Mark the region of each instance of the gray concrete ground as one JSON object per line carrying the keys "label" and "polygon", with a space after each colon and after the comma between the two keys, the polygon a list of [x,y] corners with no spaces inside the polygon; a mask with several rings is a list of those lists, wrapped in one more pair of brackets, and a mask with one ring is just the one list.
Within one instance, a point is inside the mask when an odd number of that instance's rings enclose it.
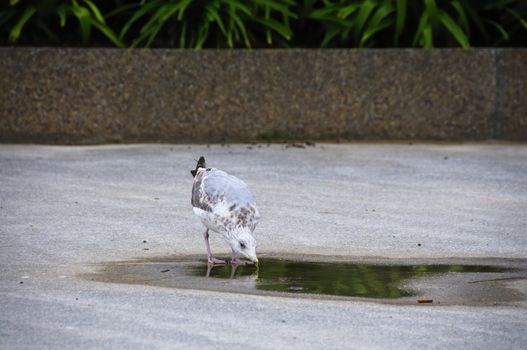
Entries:
{"label": "gray concrete ground", "polygon": [[[260,253],[402,258],[476,257],[527,258],[527,145],[460,145],[350,144],[285,149],[281,146],[192,146],[150,145],[80,147],[0,145],[0,349],[49,348],[259,348],[361,348],[518,349],[527,345],[527,314],[525,304],[489,307],[384,305],[373,302],[297,299],[94,282],[79,277],[82,273],[95,271],[99,262],[160,256],[205,253],[201,224],[193,217],[190,201],[192,159],[205,154],[210,164],[241,177],[253,188],[263,217],[256,233]],[[220,255],[228,249],[219,237],[212,236],[212,249]],[[513,283],[527,290],[523,280]]]}

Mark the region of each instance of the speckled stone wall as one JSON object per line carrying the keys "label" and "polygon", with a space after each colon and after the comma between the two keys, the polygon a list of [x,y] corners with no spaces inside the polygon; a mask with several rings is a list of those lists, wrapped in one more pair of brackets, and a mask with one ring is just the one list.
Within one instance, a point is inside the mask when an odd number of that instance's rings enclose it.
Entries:
{"label": "speckled stone wall", "polygon": [[501,65],[503,83],[500,92],[503,88],[500,98],[503,102],[497,106],[500,108],[498,117],[502,119],[502,132],[500,136],[505,139],[512,140],[527,140],[527,49],[523,50],[507,50],[502,53],[503,56]]}
{"label": "speckled stone wall", "polygon": [[207,50],[202,51],[157,49],[153,50],[27,48],[0,48],[0,141],[7,142],[76,143],[129,142],[226,142],[293,139],[479,140],[495,137],[513,140],[527,140],[526,105],[527,50],[457,49],[423,50]]}

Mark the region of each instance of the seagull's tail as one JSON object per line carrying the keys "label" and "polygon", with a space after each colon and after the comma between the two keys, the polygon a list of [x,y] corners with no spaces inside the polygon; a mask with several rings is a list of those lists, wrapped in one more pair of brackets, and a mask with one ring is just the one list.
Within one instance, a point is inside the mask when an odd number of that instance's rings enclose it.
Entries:
{"label": "seagull's tail", "polygon": [[206,164],[205,159],[202,155],[197,162],[197,164],[195,170],[190,170],[191,173],[193,177],[195,177],[198,169],[201,168],[206,168]]}

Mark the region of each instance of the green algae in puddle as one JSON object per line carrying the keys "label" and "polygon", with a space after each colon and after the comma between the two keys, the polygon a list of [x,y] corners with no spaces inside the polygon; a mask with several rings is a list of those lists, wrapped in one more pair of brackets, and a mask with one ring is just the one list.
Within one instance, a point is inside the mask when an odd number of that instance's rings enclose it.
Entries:
{"label": "green algae in puddle", "polygon": [[292,261],[268,258],[261,258],[258,271],[254,266],[238,266],[233,273],[232,267],[223,265],[215,266],[208,272],[208,265],[203,265],[192,267],[191,272],[193,276],[207,276],[211,278],[226,279],[248,276],[254,276],[256,281],[255,288],[259,290],[280,292],[320,294],[339,296],[392,299],[416,295],[411,291],[400,288],[402,282],[413,278],[424,277],[452,272],[467,273],[497,273],[511,271],[510,269],[493,266],[465,265],[385,265],[341,263],[327,263]]}

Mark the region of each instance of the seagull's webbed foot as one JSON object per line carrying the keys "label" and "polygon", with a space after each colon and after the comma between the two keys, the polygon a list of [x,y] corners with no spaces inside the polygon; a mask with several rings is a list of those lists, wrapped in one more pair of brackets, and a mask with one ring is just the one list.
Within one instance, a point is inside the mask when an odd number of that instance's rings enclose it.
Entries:
{"label": "seagull's webbed foot", "polygon": [[218,259],[211,256],[209,256],[207,262],[208,260],[208,264],[217,265],[224,265],[228,263],[224,260]]}

